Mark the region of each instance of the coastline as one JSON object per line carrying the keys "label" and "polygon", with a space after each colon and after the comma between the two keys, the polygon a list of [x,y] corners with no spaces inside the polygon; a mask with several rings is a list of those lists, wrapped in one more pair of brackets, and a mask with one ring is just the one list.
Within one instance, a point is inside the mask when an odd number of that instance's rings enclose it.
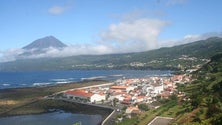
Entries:
{"label": "coastline", "polygon": [[80,82],[64,84],[55,85],[55,86],[36,87],[16,88],[8,89],[4,89],[0,90],[0,117],[5,117],[22,115],[39,114],[46,113],[50,112],[49,109],[58,109],[63,110],[67,112],[83,114],[97,114],[102,116],[102,120],[101,122],[102,124],[103,120],[107,118],[113,110],[110,108],[101,107],[84,104],[81,104],[73,102],[69,102],[60,100],[56,100],[44,99],[44,96],[50,95],[57,92],[64,91],[64,90],[77,88],[90,86],[93,85],[98,85],[106,83],[108,83],[104,81],[83,81],[85,82]]}

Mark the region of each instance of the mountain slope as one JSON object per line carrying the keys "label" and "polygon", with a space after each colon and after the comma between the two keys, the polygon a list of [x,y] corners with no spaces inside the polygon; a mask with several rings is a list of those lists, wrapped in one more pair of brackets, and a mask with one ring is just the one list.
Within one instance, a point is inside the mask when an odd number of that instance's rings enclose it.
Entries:
{"label": "mountain slope", "polygon": [[30,44],[22,48],[27,50],[34,49],[42,49],[51,47],[58,48],[62,48],[68,46],[66,45],[60,41],[56,38],[52,36],[46,36],[48,37],[41,38],[34,41]]}
{"label": "mountain slope", "polygon": [[2,70],[59,70],[64,69],[62,70],[69,69],[185,69],[194,68],[199,65],[201,65],[209,61],[210,57],[222,51],[222,38],[214,37],[208,39],[182,45],[154,50],[144,52],[134,53],[119,54],[97,55],[84,55],[68,57],[60,58],[47,58],[23,60],[19,60],[12,62],[4,63],[0,64]]}
{"label": "mountain slope", "polygon": [[217,125],[222,124],[222,90],[222,77],[221,79],[222,73],[222,53],[216,55],[211,58],[211,61],[206,64],[200,69],[194,73],[193,72],[193,77],[197,79],[190,84],[185,85],[182,90],[187,94],[186,98],[190,98],[190,100],[188,100],[180,102],[180,106],[181,104],[185,108],[183,112],[178,113],[178,117],[175,119],[175,123],[180,124],[187,124],[187,123],[196,125],[197,124]]}

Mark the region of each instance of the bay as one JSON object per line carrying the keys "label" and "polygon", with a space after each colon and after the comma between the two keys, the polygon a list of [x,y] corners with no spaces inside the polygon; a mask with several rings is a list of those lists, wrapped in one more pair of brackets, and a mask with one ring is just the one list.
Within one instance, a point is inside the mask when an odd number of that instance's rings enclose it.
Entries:
{"label": "bay", "polygon": [[154,76],[167,76],[169,75],[173,72],[168,70],[163,71],[159,70],[67,70],[65,71],[30,71],[4,72],[0,72],[0,89],[12,88],[25,87],[29,87],[47,85],[53,85],[66,83],[82,81],[83,80],[91,80],[96,79],[112,81],[121,78],[138,78]]}

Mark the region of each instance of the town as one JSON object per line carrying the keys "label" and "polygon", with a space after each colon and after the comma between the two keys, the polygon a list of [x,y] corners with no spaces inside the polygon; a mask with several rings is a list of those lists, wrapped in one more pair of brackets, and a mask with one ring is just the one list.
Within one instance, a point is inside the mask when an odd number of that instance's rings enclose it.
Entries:
{"label": "town", "polygon": [[[75,102],[84,104],[102,106],[112,107],[116,112],[123,112],[129,119],[131,116],[139,114],[142,110],[137,106],[142,104],[150,108],[158,108],[160,105],[156,103],[158,99],[168,99],[172,95],[181,96],[185,96],[177,90],[177,84],[183,84],[191,81],[192,80],[191,76],[187,74],[182,75],[160,76],[156,76],[145,78],[139,78],[127,79],[125,78],[119,79],[111,83],[104,84],[91,86],[80,88],[71,89],[57,93],[52,97],[55,98],[63,99]],[[123,119],[121,118],[118,120],[120,121]],[[147,109],[142,109],[145,110]]]}

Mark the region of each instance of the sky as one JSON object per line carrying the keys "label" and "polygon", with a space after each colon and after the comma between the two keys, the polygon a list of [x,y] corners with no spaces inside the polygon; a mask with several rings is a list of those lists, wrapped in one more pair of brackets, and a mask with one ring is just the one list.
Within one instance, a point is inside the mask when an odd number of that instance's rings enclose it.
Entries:
{"label": "sky", "polygon": [[94,55],[103,54],[116,53],[137,52],[155,49],[162,47],[172,46],[192,42],[198,40],[205,39],[212,36],[222,36],[222,8],[221,10],[222,0],[18,0],[1,0],[0,3],[0,58],[0,62],[15,60],[18,55],[24,52],[23,47],[37,39],[47,36],[53,36],[69,46],[62,50],[58,50],[51,48],[44,54],[31,56],[30,58],[41,57],[68,56],[75,55],[90,54]]}

